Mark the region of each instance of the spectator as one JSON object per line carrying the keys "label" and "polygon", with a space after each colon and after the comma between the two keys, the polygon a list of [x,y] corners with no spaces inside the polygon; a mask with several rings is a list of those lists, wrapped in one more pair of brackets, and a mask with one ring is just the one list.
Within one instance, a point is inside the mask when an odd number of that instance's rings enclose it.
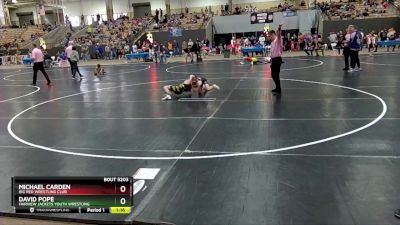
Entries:
{"label": "spectator", "polygon": [[311,40],[313,39],[308,39],[306,40],[305,41],[305,45],[304,50],[307,55],[307,56],[311,56],[309,55],[313,56],[313,52],[315,48],[315,42]]}
{"label": "spectator", "polygon": [[101,47],[98,43],[95,47],[95,51],[96,59],[102,59],[102,55],[104,54],[102,54],[103,52]]}
{"label": "spectator", "polygon": [[178,42],[175,40],[174,41],[173,45],[174,47],[174,54],[176,55],[180,55],[180,51]]}
{"label": "spectator", "polygon": [[316,46],[315,50],[316,54],[316,56],[319,56],[319,52],[321,52],[322,56],[324,56],[325,44],[322,40],[321,36],[320,38],[319,36],[318,39],[314,42],[316,42],[315,46]]}
{"label": "spectator", "polygon": [[81,57],[84,61],[88,61],[90,59],[89,50],[89,46],[87,44],[83,44],[81,48],[81,52],[82,50],[81,55],[83,57]]}
{"label": "spectator", "polygon": [[127,53],[128,55],[130,51],[130,46],[127,44],[125,44],[124,49],[124,54],[125,58]]}
{"label": "spectator", "polygon": [[111,60],[112,59],[111,48],[108,43],[105,47],[105,57],[106,61],[107,59]]}
{"label": "spectator", "polygon": [[85,18],[83,14],[81,16],[81,26],[84,27],[85,25]]}
{"label": "spectator", "polygon": [[134,43],[132,46],[132,53],[134,54],[138,52],[138,46]]}

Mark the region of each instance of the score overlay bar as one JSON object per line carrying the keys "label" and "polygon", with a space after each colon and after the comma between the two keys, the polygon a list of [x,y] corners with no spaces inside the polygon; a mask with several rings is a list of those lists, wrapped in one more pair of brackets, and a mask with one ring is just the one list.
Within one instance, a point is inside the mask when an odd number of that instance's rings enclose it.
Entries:
{"label": "score overlay bar", "polygon": [[130,213],[133,205],[133,177],[14,177],[12,180],[12,206],[16,207],[16,212],[22,212],[49,213],[53,212],[62,213]]}

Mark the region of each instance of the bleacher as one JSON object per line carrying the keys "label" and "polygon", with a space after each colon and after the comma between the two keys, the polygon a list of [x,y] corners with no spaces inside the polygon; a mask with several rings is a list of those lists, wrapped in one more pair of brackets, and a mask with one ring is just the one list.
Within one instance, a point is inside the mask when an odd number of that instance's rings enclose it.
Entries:
{"label": "bleacher", "polygon": [[96,44],[105,45],[112,43],[110,42],[115,42],[115,44],[123,44],[128,43],[130,39],[134,39],[140,32],[149,25],[152,20],[152,17],[142,17],[144,18],[132,19],[117,20],[110,24],[106,24],[108,25],[103,24],[99,25],[89,34],[84,35],[74,40],[78,44],[85,44],[89,43],[89,40],[92,44]]}
{"label": "bleacher", "polygon": [[342,2],[322,3],[318,3],[317,7],[321,8],[324,13],[326,19],[332,20],[355,19],[361,19],[379,17],[391,17],[396,15],[388,10],[388,2],[381,2],[367,1],[363,2],[365,3]]}
{"label": "bleacher", "polygon": [[400,0],[396,0],[392,3],[399,9],[400,9]]}
{"label": "bleacher", "polygon": [[21,47],[33,41],[32,39],[32,35],[40,34],[39,35],[39,36],[43,36],[46,32],[47,31],[43,31],[43,27],[41,26],[30,26],[26,28],[13,28],[1,29],[0,32],[0,46],[5,45],[11,44],[14,48]]}
{"label": "bleacher", "polygon": [[203,28],[203,25],[210,19],[211,15],[207,14],[197,13],[188,13],[186,14],[175,14],[168,16],[167,21],[168,22],[163,21],[163,17],[161,20],[159,26],[156,26],[150,27],[154,30],[160,30],[164,31],[168,29],[169,27],[180,28],[184,30],[195,30]]}

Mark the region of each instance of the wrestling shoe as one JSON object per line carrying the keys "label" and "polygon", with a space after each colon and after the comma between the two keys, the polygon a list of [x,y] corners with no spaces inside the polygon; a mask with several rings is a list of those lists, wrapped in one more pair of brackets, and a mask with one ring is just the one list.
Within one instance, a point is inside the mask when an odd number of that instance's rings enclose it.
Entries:
{"label": "wrestling shoe", "polygon": [[350,72],[355,72],[356,70],[354,68],[350,68],[347,72],[352,73]]}
{"label": "wrestling shoe", "polygon": [[281,89],[274,89],[270,92],[275,93],[281,93]]}
{"label": "wrestling shoe", "polygon": [[213,83],[213,87],[219,91],[220,89],[220,87],[218,85],[214,84]]}
{"label": "wrestling shoe", "polygon": [[242,65],[246,64],[242,61],[239,63]]}
{"label": "wrestling shoe", "polygon": [[173,98],[169,95],[166,95],[163,99],[162,97],[162,101],[170,100]]}

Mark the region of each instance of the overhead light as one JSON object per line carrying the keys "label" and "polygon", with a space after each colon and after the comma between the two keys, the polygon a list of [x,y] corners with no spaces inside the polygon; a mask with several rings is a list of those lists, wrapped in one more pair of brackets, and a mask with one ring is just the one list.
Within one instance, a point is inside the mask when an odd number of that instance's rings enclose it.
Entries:
{"label": "overhead light", "polygon": [[17,3],[17,0],[13,0],[10,2],[14,3]]}

